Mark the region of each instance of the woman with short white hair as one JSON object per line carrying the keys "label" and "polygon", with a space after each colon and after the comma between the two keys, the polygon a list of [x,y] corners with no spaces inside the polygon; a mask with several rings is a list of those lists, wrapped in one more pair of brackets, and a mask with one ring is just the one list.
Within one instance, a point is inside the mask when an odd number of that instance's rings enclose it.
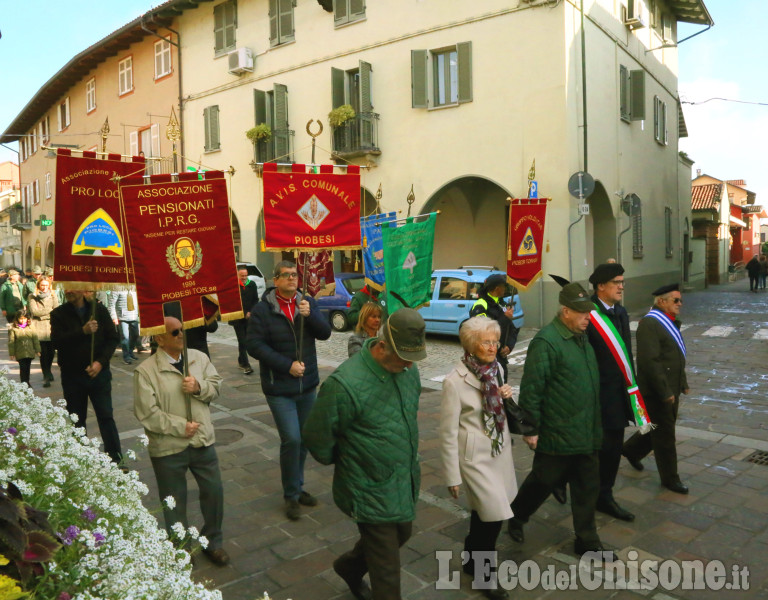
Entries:
{"label": "woman with short white hair", "polygon": [[[471,514],[469,534],[465,540],[465,552],[493,552],[503,521],[513,516],[510,506],[517,492],[509,425],[505,414],[503,400],[512,396],[512,388],[503,382],[503,372],[496,358],[501,328],[496,321],[482,315],[468,319],[460,329],[460,340],[465,352],[461,360],[444,380],[440,422],[441,456],[447,486],[452,496],[458,499],[460,487],[464,483]],[[486,596],[495,600],[509,597],[501,588],[483,590]],[[475,570],[474,559],[464,563],[464,571],[474,576]],[[479,574],[484,566],[478,564]]]}

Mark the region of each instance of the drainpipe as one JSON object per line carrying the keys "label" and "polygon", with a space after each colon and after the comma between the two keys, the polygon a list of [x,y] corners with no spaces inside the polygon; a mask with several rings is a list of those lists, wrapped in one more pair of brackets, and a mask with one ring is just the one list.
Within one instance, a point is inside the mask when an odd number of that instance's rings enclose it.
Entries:
{"label": "drainpipe", "polygon": [[[179,149],[182,162],[179,171],[184,173],[186,161],[185,154],[184,127],[183,110],[184,112],[182,77],[182,58],[180,33],[169,27],[158,24],[169,31],[176,36],[177,42],[165,37],[146,27],[143,19],[140,26],[144,31],[169,43],[177,48],[178,74],[178,98],[179,114],[178,119],[181,136],[179,140],[180,147]],[[154,23],[157,23],[152,15],[149,20]]]}

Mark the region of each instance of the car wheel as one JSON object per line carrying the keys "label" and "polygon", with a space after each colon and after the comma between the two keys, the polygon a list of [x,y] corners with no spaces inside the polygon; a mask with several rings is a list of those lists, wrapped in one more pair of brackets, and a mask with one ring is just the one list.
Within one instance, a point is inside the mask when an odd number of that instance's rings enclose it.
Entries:
{"label": "car wheel", "polygon": [[332,328],[336,331],[345,331],[348,327],[347,317],[343,312],[339,311],[334,311],[330,317],[330,321]]}

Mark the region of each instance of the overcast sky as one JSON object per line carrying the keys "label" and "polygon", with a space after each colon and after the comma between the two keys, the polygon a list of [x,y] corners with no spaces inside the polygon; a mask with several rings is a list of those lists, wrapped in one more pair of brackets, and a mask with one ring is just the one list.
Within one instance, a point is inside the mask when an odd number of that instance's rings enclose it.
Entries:
{"label": "overcast sky", "polygon": [[[680,146],[695,162],[694,168],[721,179],[746,179],[748,189],[757,193],[757,202],[768,204],[768,176],[765,147],[768,137],[768,79],[765,65],[768,60],[768,36],[765,32],[767,1],[763,0],[704,0],[715,22],[715,27],[680,45],[680,93],[683,101],[700,102],[716,97],[767,104],[762,106],[714,100],[701,104],[683,104],[689,137],[680,141]],[[76,54],[159,3],[143,0],[4,0],[0,20],[0,71],[4,90],[0,97],[0,131],[4,131],[42,85]],[[704,29],[699,26],[680,24],[678,39]],[[15,153],[0,147],[0,161],[17,160]]]}

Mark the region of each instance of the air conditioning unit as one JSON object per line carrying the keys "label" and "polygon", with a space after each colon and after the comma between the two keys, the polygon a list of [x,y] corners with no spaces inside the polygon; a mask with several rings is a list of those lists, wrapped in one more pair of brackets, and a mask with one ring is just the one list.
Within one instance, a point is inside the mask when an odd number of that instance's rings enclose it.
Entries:
{"label": "air conditioning unit", "polygon": [[648,11],[646,6],[644,0],[627,0],[626,8],[624,10],[624,24],[630,29],[638,29],[646,27],[648,23]]}
{"label": "air conditioning unit", "polygon": [[228,73],[233,74],[240,75],[246,72],[254,72],[254,57],[251,49],[243,47],[244,48],[239,48],[228,54]]}

